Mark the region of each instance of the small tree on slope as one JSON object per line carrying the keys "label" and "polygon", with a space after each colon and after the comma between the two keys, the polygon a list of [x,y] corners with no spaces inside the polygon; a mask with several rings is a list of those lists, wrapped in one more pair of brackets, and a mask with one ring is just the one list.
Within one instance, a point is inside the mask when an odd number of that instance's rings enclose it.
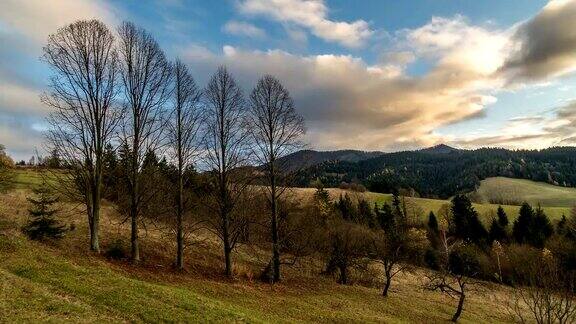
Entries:
{"label": "small tree on slope", "polygon": [[39,187],[34,190],[34,197],[29,197],[28,200],[33,206],[28,210],[30,215],[30,220],[23,230],[32,240],[41,240],[47,238],[53,238],[57,239],[62,237],[66,231],[65,226],[61,225],[54,217],[58,210],[52,206],[59,200],[54,197],[45,183],[44,183]]}

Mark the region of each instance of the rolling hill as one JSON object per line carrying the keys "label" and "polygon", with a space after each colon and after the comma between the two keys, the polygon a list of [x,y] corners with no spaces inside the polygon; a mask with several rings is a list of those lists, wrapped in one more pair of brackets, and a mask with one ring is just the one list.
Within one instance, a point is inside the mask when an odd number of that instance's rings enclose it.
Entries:
{"label": "rolling hill", "polygon": [[360,182],[373,192],[391,192],[401,188],[415,190],[420,196],[432,198],[448,198],[458,193],[469,193],[479,187],[481,180],[492,177],[504,177],[531,180],[566,187],[576,186],[576,147],[558,147],[541,150],[512,150],[489,148],[470,150],[455,149],[443,144],[429,149],[391,153],[384,153],[374,157],[357,161],[331,160],[312,165],[301,171],[297,179],[296,187],[308,186],[313,180],[319,180],[327,187],[337,187],[343,182]]}
{"label": "rolling hill", "polygon": [[519,204],[525,201],[533,205],[564,207],[572,207],[576,205],[576,188],[562,187],[540,182],[536,182],[523,179],[516,179],[501,177],[495,177],[482,180],[480,187],[476,190],[477,198],[483,202],[488,202],[510,204]]}

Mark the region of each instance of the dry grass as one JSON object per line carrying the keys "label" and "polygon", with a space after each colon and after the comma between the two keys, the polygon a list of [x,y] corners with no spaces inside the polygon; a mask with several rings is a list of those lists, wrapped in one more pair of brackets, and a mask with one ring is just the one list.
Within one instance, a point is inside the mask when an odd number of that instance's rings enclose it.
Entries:
{"label": "dry grass", "polygon": [[[32,243],[18,231],[26,220],[27,190],[19,189],[0,196],[0,278],[2,282],[0,294],[0,321],[14,322],[49,321],[71,321],[76,322],[117,321],[156,322],[160,321],[259,322],[445,322],[452,314],[456,301],[443,295],[421,289],[424,269],[412,274],[401,274],[394,283],[389,298],[380,297],[380,287],[342,286],[334,283],[333,279],[319,276],[320,264],[317,260],[309,259],[285,270],[283,283],[272,285],[259,282],[254,278],[264,266],[267,255],[262,251],[240,247],[235,256],[235,280],[223,278],[221,248],[213,238],[189,249],[186,254],[186,272],[180,273],[171,268],[175,246],[160,230],[150,226],[142,236],[143,263],[136,267],[125,261],[113,261],[87,251],[88,244],[87,227],[81,208],[71,204],[62,204],[60,218],[63,222],[76,224],[76,229],[59,242]],[[509,292],[508,288],[488,283],[481,283],[467,301],[462,322],[477,323],[509,322],[509,317],[499,300],[504,300]],[[105,204],[103,211],[101,239],[104,250],[118,238],[128,243],[129,227],[111,205]],[[206,231],[201,236],[210,236]]]}

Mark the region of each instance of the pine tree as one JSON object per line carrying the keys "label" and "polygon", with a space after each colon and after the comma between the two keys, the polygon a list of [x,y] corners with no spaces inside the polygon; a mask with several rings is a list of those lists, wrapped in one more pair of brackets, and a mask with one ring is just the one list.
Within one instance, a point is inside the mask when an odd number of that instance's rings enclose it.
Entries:
{"label": "pine tree", "polygon": [[479,245],[484,243],[488,237],[488,233],[478,218],[478,213],[475,211],[469,198],[463,195],[456,195],[452,201],[452,226],[451,231],[453,235],[462,239],[467,240]]}
{"label": "pine tree", "polygon": [[384,203],[381,209],[377,215],[377,219],[379,224],[382,229],[386,231],[389,230],[395,226],[395,221],[394,214],[391,207],[388,203]]}
{"label": "pine tree", "polygon": [[530,231],[532,224],[534,216],[534,212],[532,208],[528,203],[524,202],[520,209],[518,218],[515,221],[513,227],[513,236],[515,241],[520,244],[527,243],[527,240],[530,236]]}
{"label": "pine tree", "polygon": [[435,233],[438,233],[439,231],[439,227],[436,216],[435,215],[432,211],[430,211],[427,224],[429,229]]}
{"label": "pine tree", "polygon": [[507,215],[502,207],[503,206],[499,206],[497,210],[497,215],[498,223],[502,228],[506,229],[509,223],[509,221]]}
{"label": "pine tree", "polygon": [[491,242],[495,241],[502,242],[506,241],[507,235],[505,228],[500,224],[500,222],[495,219],[493,219],[489,230],[489,237]]}
{"label": "pine tree", "polygon": [[440,238],[439,234],[440,234],[438,222],[436,217],[432,210],[429,214],[428,218],[427,227],[427,237],[430,243],[430,244],[433,249],[438,249],[440,245]]}
{"label": "pine tree", "polygon": [[547,239],[551,237],[554,231],[551,223],[548,218],[545,214],[543,210],[539,206],[536,210],[532,224],[529,238],[528,242],[533,246],[539,248],[543,248]]}
{"label": "pine tree", "polygon": [[59,200],[53,196],[45,182],[41,186],[33,190],[34,194],[34,197],[29,197],[28,200],[33,206],[28,210],[30,215],[30,220],[23,230],[32,240],[41,240],[47,238],[51,238],[58,239],[62,237],[66,231],[65,226],[61,225],[55,218],[55,214],[59,211],[52,206]]}
{"label": "pine tree", "polygon": [[361,198],[358,202],[358,213],[359,223],[366,225],[373,230],[376,226],[376,222],[374,218],[374,215],[367,200]]}

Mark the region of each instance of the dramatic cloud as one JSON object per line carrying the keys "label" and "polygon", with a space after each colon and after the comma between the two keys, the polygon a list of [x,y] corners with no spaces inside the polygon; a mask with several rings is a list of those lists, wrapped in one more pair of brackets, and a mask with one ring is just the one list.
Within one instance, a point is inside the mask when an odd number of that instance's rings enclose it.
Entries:
{"label": "dramatic cloud", "polygon": [[462,15],[449,18],[433,17],[429,23],[417,29],[406,31],[405,42],[420,56],[438,61],[438,66],[451,69],[465,70],[483,77],[489,77],[504,63],[509,35],[509,31],[492,30],[483,27],[470,25]]}
{"label": "dramatic cloud", "polygon": [[506,74],[511,81],[516,82],[536,81],[564,74],[576,70],[576,1],[566,0],[551,0],[535,17],[519,25],[511,41],[513,52],[501,69],[502,73]]}
{"label": "dramatic cloud", "polygon": [[225,64],[248,89],[260,76],[267,73],[277,76],[293,94],[298,110],[306,118],[309,128],[309,140],[315,147],[325,149],[348,148],[373,149],[394,149],[415,147],[434,143],[438,138],[432,133],[437,127],[479,115],[485,105],[494,102],[494,98],[477,90],[473,79],[451,76],[435,72],[416,78],[400,75],[392,77],[380,68],[367,65],[362,59],[346,55],[329,55],[299,56],[277,50],[263,52],[243,50],[225,45],[222,54],[209,54],[208,50],[195,46],[190,49],[184,49],[181,54],[198,75],[207,76],[219,65]]}
{"label": "dramatic cloud", "polygon": [[239,5],[240,11],[245,14],[254,15],[263,15],[280,22],[294,24],[308,29],[316,36],[330,42],[337,42],[348,47],[361,47],[365,42],[373,33],[370,28],[368,23],[363,20],[359,20],[349,23],[350,22],[333,21],[328,19],[328,9],[323,0],[240,0]]}
{"label": "dramatic cloud", "polygon": [[232,20],[226,23],[223,27],[223,31],[224,31],[230,34],[255,38],[264,38],[266,35],[265,31],[249,23],[245,22]]}

